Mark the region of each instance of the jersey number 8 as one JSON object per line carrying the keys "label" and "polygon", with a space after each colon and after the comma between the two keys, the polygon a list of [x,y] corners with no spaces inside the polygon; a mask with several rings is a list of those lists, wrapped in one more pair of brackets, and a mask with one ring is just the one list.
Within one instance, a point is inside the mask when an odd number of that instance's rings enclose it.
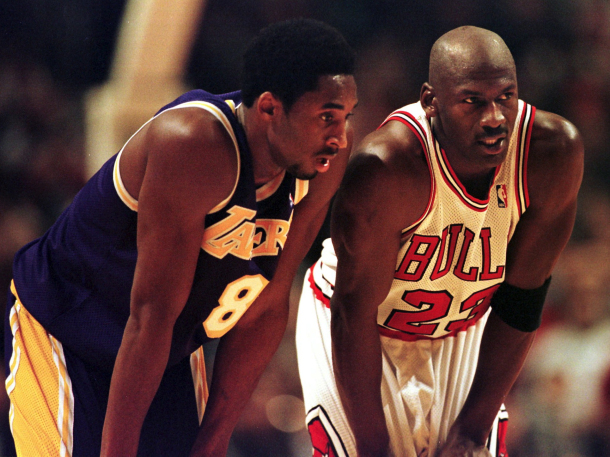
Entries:
{"label": "jersey number 8", "polygon": [[203,326],[209,338],[217,338],[221,337],[225,334],[233,327],[259,295],[269,281],[261,275],[255,275],[242,277],[228,284],[218,301],[219,305],[211,313],[207,319],[203,322]]}

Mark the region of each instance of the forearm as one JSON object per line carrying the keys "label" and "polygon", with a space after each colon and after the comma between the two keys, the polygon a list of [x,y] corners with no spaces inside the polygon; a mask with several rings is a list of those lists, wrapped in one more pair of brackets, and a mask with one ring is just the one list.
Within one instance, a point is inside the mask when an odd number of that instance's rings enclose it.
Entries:
{"label": "forearm", "polygon": [[137,452],[139,437],[144,419],[160,383],[167,364],[171,339],[171,328],[169,333],[161,331],[149,332],[137,328],[131,317],[126,327],[122,343],[116,360],[111,383],[108,403],[103,432],[101,452],[101,456],[135,456]]}
{"label": "forearm", "polygon": [[389,439],[383,411],[381,396],[382,363],[381,344],[376,322],[359,320],[355,322],[338,312],[333,312],[331,324],[333,368],[342,404],[355,437],[359,457],[380,456],[386,457]]}
{"label": "forearm", "polygon": [[303,259],[311,246],[324,220],[328,206],[329,195],[323,198],[308,195],[309,202],[303,201],[296,206],[287,240],[280,256],[274,277],[261,294],[232,330],[221,339],[217,352],[210,394],[197,440],[191,452],[192,456],[225,455],[232,432],[260,377],[280,344],[287,324],[289,311],[288,300],[293,280]]}
{"label": "forearm", "polygon": [[487,322],[482,341],[476,373],[467,399],[454,425],[454,429],[459,430],[459,434],[468,438],[478,444],[484,444],[498,411],[516,380],[522,368],[535,336],[535,332],[522,332],[507,325],[492,311]]}
{"label": "forearm", "polygon": [[251,322],[240,322],[221,339],[217,350],[209,398],[197,440],[191,452],[191,456],[225,455],[232,432],[240,417],[241,413],[251,396],[262,374],[281,342],[288,319],[288,304],[275,303],[275,309],[261,313],[259,317]]}

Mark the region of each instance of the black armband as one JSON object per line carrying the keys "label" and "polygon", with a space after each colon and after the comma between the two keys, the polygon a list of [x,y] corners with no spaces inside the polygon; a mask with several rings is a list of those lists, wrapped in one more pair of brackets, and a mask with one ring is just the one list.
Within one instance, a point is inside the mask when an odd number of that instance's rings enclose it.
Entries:
{"label": "black armband", "polygon": [[535,330],[540,326],[543,307],[548,289],[551,281],[551,276],[541,286],[535,289],[523,289],[503,282],[492,297],[491,306],[500,319],[511,327],[524,332],[531,332]]}

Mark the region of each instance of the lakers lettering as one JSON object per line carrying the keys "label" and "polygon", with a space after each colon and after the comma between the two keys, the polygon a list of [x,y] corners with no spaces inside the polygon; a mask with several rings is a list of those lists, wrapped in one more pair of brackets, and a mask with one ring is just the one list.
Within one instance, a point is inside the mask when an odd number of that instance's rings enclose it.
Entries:
{"label": "lakers lettering", "polygon": [[290,225],[288,221],[277,219],[255,219],[256,211],[238,206],[234,206],[226,212],[230,214],[222,220],[212,225],[205,230],[202,247],[207,253],[221,259],[230,254],[242,259],[247,260],[255,256],[273,256],[278,255],[286,241]]}
{"label": "lakers lettering", "polygon": [[206,252],[215,257],[222,259],[229,253],[241,259],[248,260],[251,258],[255,228],[255,223],[251,221],[256,217],[256,211],[238,206],[234,206],[228,210],[229,216],[206,229],[203,237],[202,247]]}
{"label": "lakers lettering", "polygon": [[273,256],[278,255],[280,249],[283,248],[286,241],[290,225],[288,221],[277,219],[260,219],[256,221],[256,233],[254,239],[254,245],[253,256]]}

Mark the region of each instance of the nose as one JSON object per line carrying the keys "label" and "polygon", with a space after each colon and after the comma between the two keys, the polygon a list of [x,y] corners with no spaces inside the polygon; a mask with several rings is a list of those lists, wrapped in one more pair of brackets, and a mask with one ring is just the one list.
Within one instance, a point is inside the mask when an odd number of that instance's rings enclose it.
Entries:
{"label": "nose", "polygon": [[327,146],[334,148],[341,149],[347,147],[346,123],[342,122],[332,134],[327,139]]}
{"label": "nose", "polygon": [[500,106],[495,102],[491,102],[486,108],[481,119],[481,126],[486,127],[496,128],[500,126],[505,123],[506,119],[502,110]]}

